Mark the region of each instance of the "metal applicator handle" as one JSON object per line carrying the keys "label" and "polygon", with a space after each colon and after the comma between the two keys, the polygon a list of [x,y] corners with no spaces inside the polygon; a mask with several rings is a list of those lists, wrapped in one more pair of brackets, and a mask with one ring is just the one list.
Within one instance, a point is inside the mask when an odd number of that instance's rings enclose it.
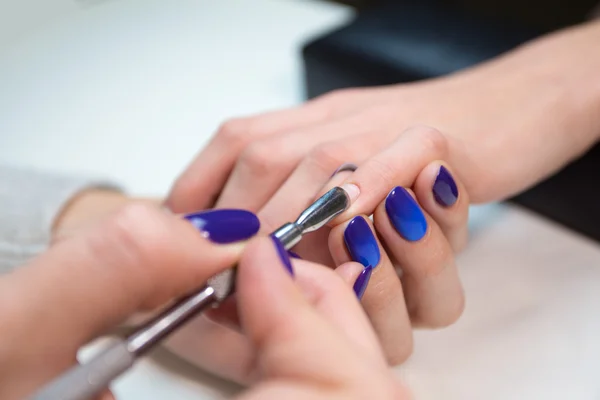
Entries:
{"label": "metal applicator handle", "polygon": [[[206,286],[200,290],[182,299],[137,330],[125,340],[121,340],[96,356],[86,364],[75,366],[45,386],[30,399],[35,400],[86,400],[98,395],[116,378],[131,367],[136,359],[207,307],[222,301],[234,291],[235,275],[235,266],[220,273],[209,279]],[[317,230],[349,207],[350,199],[343,189],[336,187],[329,191],[301,213],[295,222],[285,224],[271,234],[283,243],[285,249],[290,249],[301,240],[303,234]]]}

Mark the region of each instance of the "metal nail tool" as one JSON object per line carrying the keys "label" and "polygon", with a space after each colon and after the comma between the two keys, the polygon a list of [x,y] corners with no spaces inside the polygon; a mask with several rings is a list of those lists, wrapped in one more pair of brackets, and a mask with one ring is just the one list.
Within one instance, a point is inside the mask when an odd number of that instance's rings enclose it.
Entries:
{"label": "metal nail tool", "polygon": [[[87,400],[101,393],[110,383],[133,365],[136,359],[144,354],[171,333],[209,306],[219,304],[235,290],[235,266],[212,277],[202,289],[179,300],[175,304],[134,331],[134,333],[103,351],[87,363],[73,367],[44,387],[30,399],[34,400]],[[349,207],[350,199],[343,189],[336,187],[329,191],[302,212],[295,222],[285,224],[271,234],[279,239],[286,249],[290,249],[300,241],[304,234],[317,230]]]}

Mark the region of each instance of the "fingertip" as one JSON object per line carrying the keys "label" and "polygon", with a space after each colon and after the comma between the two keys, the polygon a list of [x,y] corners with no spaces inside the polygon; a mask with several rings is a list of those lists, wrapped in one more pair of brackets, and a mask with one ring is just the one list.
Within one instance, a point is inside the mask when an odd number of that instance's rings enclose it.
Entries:
{"label": "fingertip", "polygon": [[427,165],[418,176],[414,186],[415,194],[419,203],[423,208],[436,222],[448,238],[454,250],[458,251],[464,248],[468,240],[468,230],[467,225],[469,209],[469,196],[464,186],[456,173],[448,164],[438,160]]}
{"label": "fingertip", "polygon": [[361,263],[350,261],[352,262],[347,262],[342,264],[334,270],[342,279],[346,284],[350,287],[354,285],[357,279],[364,269],[364,267]]}
{"label": "fingertip", "polygon": [[248,245],[238,265],[237,286],[237,294],[239,311],[243,329],[248,333],[253,341],[260,343],[275,327],[284,322],[291,313],[304,301],[302,295],[296,287],[290,275],[286,259],[282,257],[274,241],[269,237],[261,237],[252,240]]}
{"label": "fingertip", "polygon": [[418,175],[414,186],[417,199],[427,205],[434,205],[446,211],[451,211],[469,203],[468,194],[457,174],[448,164],[440,160],[436,160],[428,164]]}

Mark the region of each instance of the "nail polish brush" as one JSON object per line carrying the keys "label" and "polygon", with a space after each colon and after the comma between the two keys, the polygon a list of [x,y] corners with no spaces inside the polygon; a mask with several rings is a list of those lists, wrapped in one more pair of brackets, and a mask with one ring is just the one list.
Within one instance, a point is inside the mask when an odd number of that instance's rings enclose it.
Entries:
{"label": "nail polish brush", "polygon": [[[119,341],[97,355],[87,363],[75,366],[45,386],[30,399],[34,400],[86,400],[98,395],[115,379],[130,368],[138,357],[143,355],[170,334],[209,306],[216,306],[235,291],[235,266],[210,278],[202,289],[183,298],[139,328],[126,338]],[[286,250],[290,249],[300,241],[304,234],[317,230],[348,208],[351,200],[343,189],[335,187],[322,196],[299,215],[295,222],[285,224],[270,234],[280,240]]]}

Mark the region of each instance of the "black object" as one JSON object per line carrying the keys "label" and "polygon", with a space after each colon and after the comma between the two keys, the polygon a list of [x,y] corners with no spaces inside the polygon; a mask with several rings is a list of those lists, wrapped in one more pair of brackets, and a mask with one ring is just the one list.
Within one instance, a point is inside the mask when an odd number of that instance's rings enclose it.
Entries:
{"label": "black object", "polygon": [[311,98],[334,89],[349,87],[381,85],[413,81],[444,75],[479,63],[512,49],[542,33],[505,21],[481,17],[432,1],[417,1],[391,2],[362,13],[350,24],[309,43],[303,49],[307,97]]}
{"label": "black object", "polygon": [[[480,16],[433,0],[406,0],[391,2],[360,13],[354,21],[305,45],[303,51],[307,97],[312,98],[332,90],[350,87],[382,85],[420,80],[448,74],[484,61],[503,53],[546,32],[509,21]],[[517,196],[512,200],[590,237],[600,241],[600,209],[594,183],[600,167],[600,147],[596,147],[586,155],[552,177],[533,188]]]}

